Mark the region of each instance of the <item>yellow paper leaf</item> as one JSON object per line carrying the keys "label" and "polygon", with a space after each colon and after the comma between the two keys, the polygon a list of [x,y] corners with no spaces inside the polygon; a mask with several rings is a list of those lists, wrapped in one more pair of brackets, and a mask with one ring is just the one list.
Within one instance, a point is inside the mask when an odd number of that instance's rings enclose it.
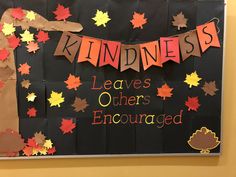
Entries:
{"label": "yellow paper leaf", "polygon": [[43,149],[40,149],[39,153],[41,154],[39,155],[47,155],[47,149],[45,148],[41,148]]}
{"label": "yellow paper leaf", "polygon": [[4,23],[3,26],[2,32],[3,32],[5,36],[12,35],[16,30],[16,29],[13,25],[13,23],[9,24],[8,23]]}
{"label": "yellow paper leaf", "polygon": [[37,97],[35,93],[28,93],[28,96],[26,97],[28,102],[34,102],[36,97]]}
{"label": "yellow paper leaf", "polygon": [[32,11],[27,11],[26,18],[30,21],[32,21],[36,19],[36,14]]}
{"label": "yellow paper leaf", "polygon": [[38,155],[39,152],[38,149],[33,148],[33,152],[32,155]]}
{"label": "yellow paper leaf", "polygon": [[29,43],[33,41],[34,41],[34,34],[31,33],[27,30],[25,30],[23,34],[20,34],[22,38],[21,39],[22,42],[26,42]]}
{"label": "yellow paper leaf", "polygon": [[199,82],[202,78],[199,77],[196,71],[194,72],[189,75],[187,73],[185,81],[183,81],[189,85],[189,88],[193,88],[191,87],[193,86],[197,87],[199,84]]}
{"label": "yellow paper leaf", "polygon": [[99,10],[97,10],[95,17],[91,18],[96,22],[95,25],[97,26],[101,26],[102,24],[105,28],[106,27],[106,23],[111,20],[109,17],[108,12],[104,12]]}
{"label": "yellow paper leaf", "polygon": [[46,140],[44,144],[44,147],[47,149],[53,148],[52,147],[53,144],[51,140]]}
{"label": "yellow paper leaf", "polygon": [[60,104],[64,102],[64,97],[62,97],[62,93],[63,92],[59,93],[52,91],[52,92],[49,99],[48,100],[50,103],[50,107],[56,106],[60,107]]}

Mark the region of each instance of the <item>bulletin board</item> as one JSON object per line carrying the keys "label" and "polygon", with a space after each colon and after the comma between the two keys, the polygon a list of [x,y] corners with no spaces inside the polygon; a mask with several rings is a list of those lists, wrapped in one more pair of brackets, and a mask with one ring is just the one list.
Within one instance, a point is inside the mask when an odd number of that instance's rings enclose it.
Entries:
{"label": "bulletin board", "polygon": [[1,20],[0,25],[0,138],[0,154],[2,159],[7,158],[11,159],[20,158],[26,159],[37,158],[82,157],[116,156],[195,155],[203,156],[220,155],[221,150],[222,94],[222,81],[224,57],[224,44],[225,2],[221,0],[148,0],[144,1],[116,0],[58,0],[54,1],[44,0],[36,0],[32,3],[28,0],[9,0],[0,3]]}

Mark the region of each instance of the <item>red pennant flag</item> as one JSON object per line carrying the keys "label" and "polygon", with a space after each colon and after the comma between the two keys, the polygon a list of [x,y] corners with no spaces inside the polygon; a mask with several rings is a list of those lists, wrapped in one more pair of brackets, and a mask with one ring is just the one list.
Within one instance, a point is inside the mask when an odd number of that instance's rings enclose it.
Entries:
{"label": "red pennant flag", "polygon": [[146,70],[153,65],[156,66],[162,67],[161,59],[160,54],[160,50],[158,41],[153,41],[155,42],[150,42],[142,44],[140,44],[140,48],[142,60],[144,70]]}
{"label": "red pennant flag", "polygon": [[180,59],[179,42],[179,38],[177,37],[167,37],[165,38],[160,38],[161,52],[161,58],[162,64],[170,60],[171,60],[177,63],[180,63]]}
{"label": "red pennant flag", "polygon": [[202,52],[205,52],[208,48],[212,46],[215,47],[220,47],[220,44],[217,32],[216,26],[214,22],[211,22],[206,24],[198,26],[197,27],[197,31]]}
{"label": "red pennant flag", "polygon": [[84,36],[82,39],[82,41],[80,51],[78,58],[78,63],[87,61],[91,63],[92,65],[97,66],[97,64],[99,56],[101,44],[101,40]]}
{"label": "red pennant flag", "polygon": [[120,42],[108,41],[102,40],[101,55],[100,53],[99,67],[105,66],[106,65],[110,65],[117,69],[118,69],[119,65],[119,61],[120,53],[121,44]]}

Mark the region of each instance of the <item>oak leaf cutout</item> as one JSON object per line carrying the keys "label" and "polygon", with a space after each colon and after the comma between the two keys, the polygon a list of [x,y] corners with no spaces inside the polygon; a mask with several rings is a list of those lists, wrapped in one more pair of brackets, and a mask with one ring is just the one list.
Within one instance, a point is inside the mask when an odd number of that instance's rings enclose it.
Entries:
{"label": "oak leaf cutout", "polygon": [[189,75],[187,73],[186,78],[184,82],[189,85],[189,88],[193,88],[191,87],[193,86],[197,87],[199,85],[199,81],[203,79],[199,77],[196,71],[194,72]]}
{"label": "oak leaf cutout", "polygon": [[30,74],[30,70],[31,66],[28,65],[27,62],[23,64],[20,64],[19,69],[18,67],[18,72],[22,73],[20,74],[22,75],[26,75]]}
{"label": "oak leaf cutout", "polygon": [[181,12],[175,16],[173,16],[174,21],[172,21],[173,26],[179,27],[178,28],[179,31],[181,28],[187,28],[187,23],[188,19],[186,18],[185,17],[183,13]]}
{"label": "oak leaf cutout", "polygon": [[38,52],[39,48],[38,43],[34,42],[29,42],[29,44],[25,47],[27,47],[27,51],[30,53],[36,53],[37,50]]}
{"label": "oak leaf cutout", "polygon": [[172,97],[173,93],[172,94],[173,88],[171,88],[166,84],[162,85],[162,87],[158,88],[157,89],[157,96],[162,97],[163,100],[167,100],[165,99],[168,98]]}
{"label": "oak leaf cutout", "polygon": [[58,21],[62,20],[67,21],[65,20],[71,16],[70,9],[68,7],[66,8],[62,5],[58,4],[58,5],[55,11],[52,12],[56,15],[55,18],[57,21]]}
{"label": "oak leaf cutout", "polygon": [[188,99],[185,103],[185,104],[188,108],[188,111],[191,111],[192,110],[197,112],[200,106],[198,97],[188,97]]}
{"label": "oak leaf cutout", "polygon": [[134,18],[130,21],[132,24],[134,29],[137,28],[143,29],[143,25],[147,23],[147,18],[143,17],[146,15],[144,13],[140,14],[141,13],[134,12],[133,17]]}
{"label": "oak leaf cutout", "polygon": [[63,133],[63,134],[72,133],[73,133],[73,129],[77,126],[75,125],[77,124],[73,123],[73,119],[62,119],[61,125],[60,128]]}
{"label": "oak leaf cutout", "polygon": [[196,132],[192,134],[192,135],[188,141],[188,143],[193,149],[198,150],[199,150],[201,154],[209,154],[210,152],[210,150],[215,149],[220,143],[219,139],[214,132],[205,127],[203,127],[199,130],[196,130]]}
{"label": "oak leaf cutout", "polygon": [[67,80],[65,81],[63,81],[67,84],[67,88],[70,89],[78,90],[77,89],[81,86],[79,85],[83,85],[82,84],[80,80],[80,77],[77,77],[71,74],[70,74]]}
{"label": "oak leaf cutout", "polygon": [[212,82],[207,83],[209,82],[205,82],[204,87],[203,85],[202,89],[205,93],[205,96],[209,95],[212,96],[216,95],[216,91],[220,90],[216,88],[216,82],[214,81],[210,81]]}
{"label": "oak leaf cutout", "polygon": [[76,97],[74,103],[73,102],[72,107],[74,107],[74,111],[78,112],[82,111],[83,113],[85,109],[89,106],[86,99],[82,99],[78,97]]}

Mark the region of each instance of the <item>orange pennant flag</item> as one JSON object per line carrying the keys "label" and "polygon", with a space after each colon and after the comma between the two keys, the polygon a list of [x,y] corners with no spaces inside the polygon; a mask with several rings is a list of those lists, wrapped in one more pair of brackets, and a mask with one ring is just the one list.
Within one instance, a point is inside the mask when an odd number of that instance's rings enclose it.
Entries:
{"label": "orange pennant flag", "polygon": [[153,65],[156,66],[162,67],[161,61],[160,54],[159,44],[158,41],[152,41],[154,42],[143,43],[145,44],[140,44],[140,48],[142,61],[144,70],[146,70]]}
{"label": "orange pennant flag", "polygon": [[206,24],[198,26],[197,27],[197,31],[200,44],[203,53],[204,52],[211,46],[216,47],[220,47],[220,44],[218,36],[216,27],[215,22],[211,22]]}
{"label": "orange pennant flag", "polygon": [[117,69],[118,69],[119,65],[119,61],[120,55],[121,44],[120,42],[110,41],[102,40],[101,52],[100,54],[99,67],[105,66],[106,65],[110,65]]}
{"label": "orange pennant flag", "polygon": [[78,58],[78,63],[87,61],[91,63],[92,65],[97,66],[97,64],[99,56],[101,44],[101,40],[93,38],[83,36],[80,51]]}

